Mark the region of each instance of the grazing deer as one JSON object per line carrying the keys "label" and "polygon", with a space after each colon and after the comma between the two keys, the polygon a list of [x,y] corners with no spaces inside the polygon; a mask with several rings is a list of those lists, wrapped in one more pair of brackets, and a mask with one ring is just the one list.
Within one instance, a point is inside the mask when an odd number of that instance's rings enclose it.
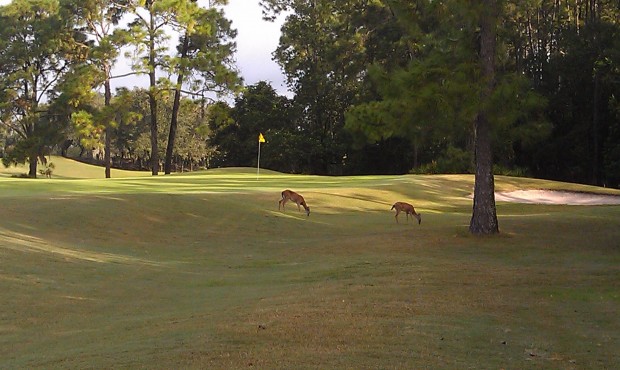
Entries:
{"label": "grazing deer", "polygon": [[297,204],[299,212],[302,205],[306,211],[308,217],[310,213],[310,209],[307,205],[303,197],[299,194],[293,191],[289,190],[284,190],[281,194],[282,198],[279,202],[279,211],[281,207],[284,212],[284,207],[287,201],[292,201]]}
{"label": "grazing deer", "polygon": [[397,223],[399,223],[398,218],[398,216],[400,212],[404,212],[406,213],[407,221],[408,223],[408,218],[410,214],[414,217],[417,218],[419,225],[421,222],[421,214],[416,213],[414,207],[410,204],[403,202],[397,202],[392,206],[391,210],[396,209],[396,213],[395,218]]}

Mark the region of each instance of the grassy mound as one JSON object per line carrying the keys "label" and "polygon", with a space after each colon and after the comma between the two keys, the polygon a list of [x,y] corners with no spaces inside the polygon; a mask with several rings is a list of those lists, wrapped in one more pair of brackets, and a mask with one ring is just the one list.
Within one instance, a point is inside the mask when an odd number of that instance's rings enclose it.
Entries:
{"label": "grassy mound", "polygon": [[[620,363],[620,322],[616,319],[620,308],[620,206],[563,206],[498,203],[501,235],[477,238],[468,234],[473,176],[379,176],[345,177],[295,176],[262,171],[259,180],[252,169],[223,169],[174,176],[97,178],[36,180],[0,178],[0,260],[0,300],[4,303],[0,320],[0,368],[330,368],[616,368]],[[599,190],[588,187],[498,176],[497,189],[548,188],[578,191]],[[289,204],[285,213],[277,210],[280,191],[287,187],[302,193],[312,210],[310,218]],[[395,223],[392,202],[410,201],[422,215],[422,223]]]}
{"label": "grassy mound", "polygon": [[[51,156],[46,158],[48,162],[53,164],[52,174],[51,175],[52,179],[69,179],[92,178],[105,178],[105,171],[104,167],[92,165],[59,156]],[[6,167],[0,160],[0,177],[16,177],[25,176],[28,172],[28,166],[21,165]],[[132,177],[149,176],[151,172],[141,171],[131,171],[111,169],[111,177],[115,178],[122,177]],[[46,167],[39,164],[37,171],[44,169]],[[39,172],[36,175],[41,178],[47,178]]]}

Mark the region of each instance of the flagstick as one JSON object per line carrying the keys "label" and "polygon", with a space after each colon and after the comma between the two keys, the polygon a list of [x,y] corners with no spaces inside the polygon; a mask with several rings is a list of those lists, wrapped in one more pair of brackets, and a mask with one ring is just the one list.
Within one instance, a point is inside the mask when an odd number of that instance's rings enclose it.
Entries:
{"label": "flagstick", "polygon": [[259,179],[260,163],[260,153],[261,143],[259,139],[258,148],[258,152],[257,169],[257,180]]}

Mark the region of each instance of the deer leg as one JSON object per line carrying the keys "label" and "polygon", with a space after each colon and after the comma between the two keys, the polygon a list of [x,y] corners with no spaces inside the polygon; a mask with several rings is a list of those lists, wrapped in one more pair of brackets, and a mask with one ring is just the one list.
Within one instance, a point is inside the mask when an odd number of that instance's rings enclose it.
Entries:
{"label": "deer leg", "polygon": [[399,212],[397,209],[395,217],[397,223],[399,223],[398,218]]}
{"label": "deer leg", "polygon": [[280,204],[282,207],[283,212],[285,209],[285,203],[288,201],[286,200],[288,199],[284,198],[279,201],[279,211],[280,209]]}

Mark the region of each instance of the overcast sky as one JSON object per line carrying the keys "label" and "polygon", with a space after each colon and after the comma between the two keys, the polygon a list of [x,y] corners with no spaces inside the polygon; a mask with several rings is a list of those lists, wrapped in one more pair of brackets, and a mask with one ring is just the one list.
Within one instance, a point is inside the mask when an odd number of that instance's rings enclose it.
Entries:
{"label": "overcast sky", "polygon": [[[224,8],[227,18],[233,21],[233,28],[237,29],[238,33],[236,40],[237,44],[237,52],[236,56],[237,64],[246,85],[250,85],[262,80],[269,82],[278,93],[290,95],[287,91],[285,80],[280,68],[272,59],[272,53],[278,45],[282,18],[274,22],[263,21],[259,0],[229,0],[229,4]],[[114,86],[138,85],[145,86],[149,83],[144,78],[140,78],[140,83],[130,81],[138,79],[134,77],[123,80],[114,80]],[[125,62],[121,59],[117,64],[118,73],[124,73],[130,70],[129,66],[124,66]],[[0,5],[7,5],[11,0],[0,0]]]}
{"label": "overcast sky", "polygon": [[281,26],[284,19],[280,18],[274,22],[263,21],[259,0],[229,0],[229,5],[224,9],[228,19],[232,20],[234,28],[238,30],[237,43],[237,62],[247,85],[263,80],[268,81],[281,94],[285,94],[287,90],[286,84],[279,65],[272,60],[272,53],[278,46]]}

